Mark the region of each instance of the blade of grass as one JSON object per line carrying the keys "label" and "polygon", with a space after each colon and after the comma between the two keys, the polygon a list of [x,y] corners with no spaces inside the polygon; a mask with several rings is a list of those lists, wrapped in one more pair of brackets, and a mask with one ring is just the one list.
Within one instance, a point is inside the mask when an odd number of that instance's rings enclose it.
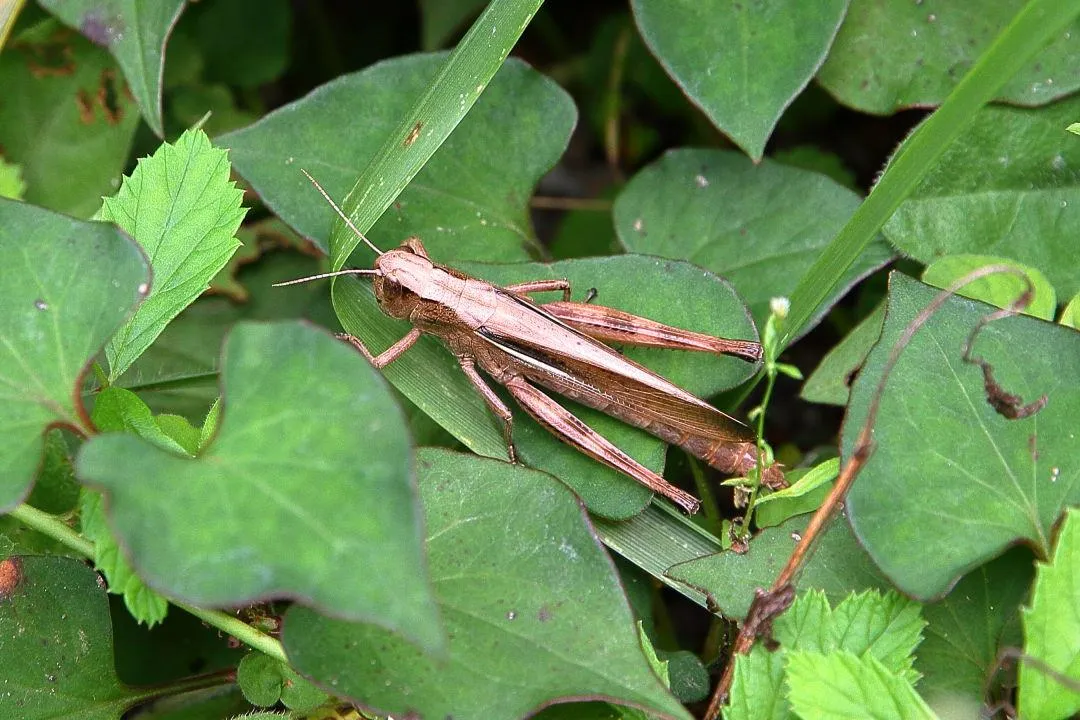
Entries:
{"label": "blade of grass", "polygon": [[854,261],[907,196],[916,188],[951,142],[961,133],[978,110],[992,99],[1001,87],[1017,73],[1027,62],[1080,13],[1080,0],[1031,0],[1016,16],[940,106],[901,147],[875,187],[847,224],[803,277],[791,297],[791,314],[781,336],[781,346],[788,345],[839,281],[843,273]]}

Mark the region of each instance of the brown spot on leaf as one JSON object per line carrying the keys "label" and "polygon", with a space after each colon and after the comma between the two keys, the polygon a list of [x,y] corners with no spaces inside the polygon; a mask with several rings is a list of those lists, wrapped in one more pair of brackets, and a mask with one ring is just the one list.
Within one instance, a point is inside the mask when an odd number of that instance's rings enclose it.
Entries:
{"label": "brown spot on leaf", "polygon": [[37,42],[13,42],[11,48],[22,53],[26,61],[27,67],[33,77],[37,78],[69,76],[75,72],[74,56],[71,41],[74,35],[68,28],[60,28],[45,41]]}
{"label": "brown spot on leaf", "polygon": [[404,147],[408,147],[414,143],[419,138],[423,123],[418,121],[413,127],[404,141]]}
{"label": "brown spot on leaf", "polygon": [[9,599],[20,583],[22,579],[22,568],[21,561],[16,557],[9,557],[0,562],[0,602]]}
{"label": "brown spot on leaf", "polygon": [[1021,396],[1006,391],[994,378],[992,366],[985,360],[978,358],[971,358],[970,361],[980,366],[983,372],[984,384],[987,400],[997,413],[1008,419],[1022,419],[1030,416],[1041,410],[1048,403],[1048,396],[1044,394],[1034,401],[1025,405]]}
{"label": "brown spot on leaf", "polygon": [[115,71],[111,68],[102,69],[98,86],[92,93],[82,88],[76,94],[76,99],[80,121],[85,124],[94,123],[99,107],[106,121],[112,125],[118,124],[124,118],[124,109],[121,103],[121,95],[125,95],[130,98],[130,94],[126,86],[118,85]]}
{"label": "brown spot on leaf", "polygon": [[87,125],[92,124],[94,120],[94,111],[93,102],[89,94],[85,89],[80,89],[76,94],[75,99],[78,111],[80,122]]}
{"label": "brown spot on leaf", "polygon": [[1037,443],[1037,435],[1031,434],[1028,439],[1029,452],[1033,463],[1037,463],[1039,459],[1039,455]]}
{"label": "brown spot on leaf", "polygon": [[546,604],[541,606],[538,612],[537,617],[540,622],[545,622],[549,621],[552,617],[552,613],[550,608]]}

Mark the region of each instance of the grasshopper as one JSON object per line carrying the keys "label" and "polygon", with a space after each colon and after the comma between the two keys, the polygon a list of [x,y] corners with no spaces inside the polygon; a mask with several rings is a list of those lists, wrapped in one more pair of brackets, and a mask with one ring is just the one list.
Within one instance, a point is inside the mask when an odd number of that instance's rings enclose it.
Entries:
{"label": "grasshopper", "polygon": [[[371,275],[374,293],[381,310],[388,316],[409,321],[414,328],[384,351],[374,356],[359,338],[341,334],[379,370],[401,356],[425,333],[439,337],[452,352],[465,375],[501,422],[511,462],[515,461],[512,412],[481,375],[478,369],[503,387],[528,414],[559,439],[664,496],[689,513],[697,512],[699,501],[621,451],[546,394],[547,389],[624,421],[683,449],[721,471],[744,475],[757,466],[757,449],[751,433],[742,423],[604,344],[608,342],[727,354],[758,363],[763,350],[757,342],[725,339],[672,327],[618,310],[585,303],[570,302],[571,288],[567,280],[539,280],[500,287],[432,261],[418,238],[410,237],[397,249],[382,252],[362,234],[313,177],[304,173],[349,228],[377,254],[373,269],[346,269],[277,284],[286,285],[340,275]],[[784,484],[780,465],[766,466],[762,481],[773,487]],[[542,292],[562,292],[562,301],[538,304],[529,295]]]}

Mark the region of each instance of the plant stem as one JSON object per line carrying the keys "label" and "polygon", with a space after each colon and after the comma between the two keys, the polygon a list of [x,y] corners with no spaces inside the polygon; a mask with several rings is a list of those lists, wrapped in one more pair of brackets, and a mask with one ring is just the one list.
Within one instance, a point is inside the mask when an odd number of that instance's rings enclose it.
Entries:
{"label": "plant stem", "polygon": [[750,531],[750,523],[756,501],[761,485],[761,479],[763,475],[764,431],[765,416],[778,373],[773,360],[767,360],[765,365],[766,369],[766,386],[757,419],[756,435],[757,439],[757,482],[753,484],[748,502],[741,529],[739,531],[742,537],[748,536]]}
{"label": "plant stem", "polygon": [[[284,649],[279,641],[229,614],[221,611],[203,609],[169,598],[170,603],[202,620],[208,624],[234,637],[245,644],[284,663],[288,662]],[[27,526],[57,541],[89,559],[94,558],[94,544],[83,537],[58,517],[44,512],[27,504],[22,504],[11,511],[10,515]]]}

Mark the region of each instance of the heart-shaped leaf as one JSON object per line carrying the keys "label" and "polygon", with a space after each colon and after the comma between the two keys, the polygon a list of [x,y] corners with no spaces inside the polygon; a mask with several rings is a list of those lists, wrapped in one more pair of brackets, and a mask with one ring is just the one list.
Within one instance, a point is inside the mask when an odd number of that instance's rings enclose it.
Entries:
{"label": "heart-shaped leaf", "polygon": [[[960,576],[1018,541],[1029,542],[1043,555],[1049,552],[1050,531],[1064,506],[1080,501],[1080,470],[1071,459],[1076,447],[1076,418],[1080,412],[1080,332],[1025,316],[1011,317],[987,325],[979,334],[972,352],[992,367],[995,386],[987,390],[980,366],[963,362],[962,353],[974,326],[993,309],[979,302],[953,297],[913,337],[889,377],[874,428],[875,448],[848,497],[848,510],[854,531],[882,571],[902,590],[922,599],[940,595]],[[883,338],[871,352],[852,390],[842,441],[843,455],[848,457],[881,375],[882,365],[902,331],[938,292],[902,275],[892,273]],[[1046,394],[1046,406],[1028,417],[1008,420],[988,401],[1007,402],[1006,392],[1030,402]]]}
{"label": "heart-shaped leaf", "polygon": [[25,200],[80,217],[89,217],[100,207],[102,196],[113,192],[127,160],[139,115],[111,56],[77,34],[52,20],[33,26],[9,41],[0,57],[0,86],[3,90],[3,100],[0,104],[0,145],[7,160],[20,163],[27,188]]}
{"label": "heart-shaped leaf", "polygon": [[83,720],[117,720],[130,706],[156,693],[125,688],[116,677],[109,607],[104,590],[96,573],[84,563],[76,559],[41,556],[13,556],[0,561],[0,689],[6,714],[26,720],[55,720],[59,718],[79,718]]}
{"label": "heart-shaped leaf", "polygon": [[[554,165],[565,148],[577,116],[570,98],[557,85],[519,61],[509,61],[497,74],[476,105],[368,235],[381,247],[393,247],[410,234],[420,236],[433,256],[446,261],[465,259],[508,261],[525,260],[535,245],[526,204],[538,179]],[[397,122],[436,74],[445,55],[413,55],[381,62],[365,70],[333,80],[302,99],[268,115],[250,127],[217,138],[220,143],[232,149],[232,162],[274,212],[306,237],[323,241],[335,216],[299,170],[306,169],[339,201]]]}
{"label": "heart-shaped leaf", "polygon": [[411,456],[404,420],[379,376],[355,351],[310,326],[293,323],[239,324],[226,341],[223,363],[224,411],[215,439],[197,458],[181,457],[130,434],[102,435],[85,444],[76,463],[80,478],[104,489],[111,523],[137,571],[152,586],[169,596],[202,606],[236,605],[268,597],[294,596],[335,616],[370,620],[401,631],[427,648],[438,648],[442,640],[421,555],[419,521],[411,479]]}
{"label": "heart-shaped leaf", "polygon": [[28,204],[0,199],[0,386],[4,402],[0,403],[0,430],[5,438],[0,455],[0,509],[12,507],[25,497],[41,460],[46,427],[62,424],[85,432],[89,422],[77,400],[81,375],[93,357],[140,300],[150,274],[145,260],[135,245],[119,231],[101,223],[81,222]]}
{"label": "heart-shaped leaf", "polygon": [[846,10],[849,0],[828,0],[808,3],[797,0],[772,0],[768,2],[733,3],[720,0],[635,0],[631,3],[641,36],[668,72],[691,99],[723,132],[756,161],[761,159],[766,142],[781,115],[821,66]]}
{"label": "heart-shaped leaf", "polygon": [[[676,326],[731,338],[756,340],[756,333],[743,305],[728,283],[691,265],[635,256],[507,265],[460,264],[461,269],[500,284],[555,278],[569,278],[579,300],[590,286],[598,289],[597,302]],[[425,338],[384,370],[388,379],[415,404],[476,453],[496,457],[507,457],[501,428],[451,356],[432,339]],[[514,438],[524,460],[565,480],[580,494],[591,511],[607,517],[624,518],[639,512],[651,495],[644,487],[567,447],[537,425],[510,400],[507,404],[515,414]],[[707,396],[741,383],[751,375],[755,367],[738,359],[669,351],[627,349],[627,355],[660,372],[695,393]],[[368,283],[343,277],[334,287],[334,303],[345,329],[366,341],[374,353],[407,333],[407,324],[389,320],[379,312]],[[658,439],[598,412],[575,407],[573,412],[622,449],[656,471],[663,467],[664,447]]]}
{"label": "heart-shaped leaf", "polygon": [[[865,112],[886,115],[902,108],[938,106],[1024,5],[1024,0],[971,0],[961,3],[881,2],[854,0],[818,78],[824,87],[846,105]],[[998,98],[1020,105],[1042,105],[1069,94],[1080,87],[1080,73],[1075,62],[1080,25],[1075,21],[1069,30],[1057,38],[1003,88]]]}
{"label": "heart-shaped leaf", "polygon": [[110,381],[120,376],[157,337],[169,322],[209,287],[210,280],[223,268],[240,243],[234,236],[246,211],[240,205],[243,193],[229,180],[230,170],[226,152],[213,147],[205,133],[197,129],[185,132],[175,143],[162,145],[151,157],[140,160],[131,176],[126,178],[115,197],[106,198],[101,215],[103,219],[115,222],[137,241],[151,259],[154,276],[150,294],[134,315],[106,346]]}
{"label": "heart-shaped leaf", "polygon": [[165,43],[185,4],[184,0],[161,0],[150,3],[143,3],[136,0],[42,0],[42,5],[68,25],[77,30],[94,43],[108,49],[121,67],[144,118],[157,135],[162,136],[161,93]]}
{"label": "heart-shaped leaf", "polygon": [[[859,196],[824,176],[766,160],[757,166],[739,154],[724,151],[683,149],[671,151],[636,175],[619,196],[613,209],[619,239],[629,251],[687,260],[727,277],[745,299],[758,326],[766,320],[770,297],[790,295],[798,281],[859,205]],[[855,282],[889,260],[892,251],[880,239],[872,243],[847,272],[830,299],[824,303],[801,332],[806,333]]]}
{"label": "heart-shaped leaf", "polygon": [[491,720],[522,718],[549,704],[585,698],[603,699],[648,709],[663,717],[689,718],[648,665],[613,566],[587,524],[580,505],[566,488],[545,474],[485,459],[432,449],[419,453],[420,489],[428,522],[427,551],[435,591],[449,639],[448,656],[440,663],[400,637],[374,626],[328,619],[304,608],[291,608],[284,621],[283,640],[291,662],[299,671],[339,693],[387,713],[428,717],[481,717]]}
{"label": "heart-shaped leaf", "polygon": [[899,208],[882,231],[898,249],[926,264],[945,254],[981,254],[1009,258],[1043,271],[1061,297],[1069,297],[1080,289],[1080,263],[1076,262],[1076,238],[1080,233],[1080,142],[1063,128],[1080,114],[1080,96],[1037,110],[990,105],[976,114],[962,136],[947,149],[937,166]]}

